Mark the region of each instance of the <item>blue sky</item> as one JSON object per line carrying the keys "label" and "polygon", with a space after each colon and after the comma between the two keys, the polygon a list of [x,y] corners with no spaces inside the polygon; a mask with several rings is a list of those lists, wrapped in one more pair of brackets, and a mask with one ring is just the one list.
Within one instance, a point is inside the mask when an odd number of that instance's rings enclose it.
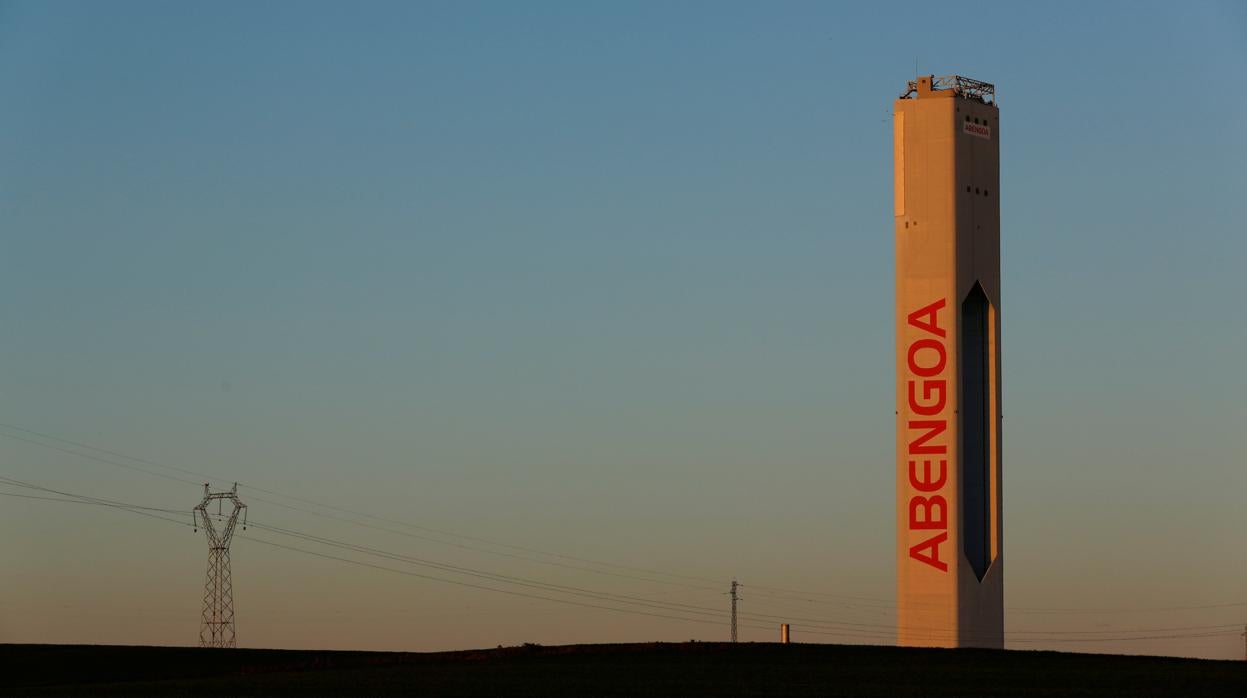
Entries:
{"label": "blue sky", "polygon": [[[470,536],[663,572],[881,599],[891,598],[893,565],[891,102],[915,73],[962,74],[996,83],[1001,107],[1006,551],[1010,608],[1127,609],[1114,614],[1008,615],[1008,627],[1023,632],[1241,624],[1247,606],[1174,612],[1148,609],[1243,602],[1244,390],[1247,115],[1247,11],[1238,3],[967,4],[689,3],[102,4],[0,3],[0,314],[8,330],[0,347],[0,422],[295,495]],[[521,642],[718,638],[722,628],[558,607],[376,573],[237,541],[235,569],[242,644],[423,649]],[[1,584],[17,592],[0,606],[1,641],[194,642],[203,538],[126,513],[8,497],[0,516]],[[199,500],[194,487],[8,438],[0,440],[0,476],[186,511]],[[256,519],[392,549],[630,594],[672,591],[447,548],[252,503]],[[1087,648],[1238,657],[1235,637],[1092,645]],[[887,608],[798,607],[791,613],[887,621]],[[343,618],[292,621],[328,604]],[[688,602],[722,605],[721,596],[685,590]],[[140,620],[119,628],[101,608]]]}

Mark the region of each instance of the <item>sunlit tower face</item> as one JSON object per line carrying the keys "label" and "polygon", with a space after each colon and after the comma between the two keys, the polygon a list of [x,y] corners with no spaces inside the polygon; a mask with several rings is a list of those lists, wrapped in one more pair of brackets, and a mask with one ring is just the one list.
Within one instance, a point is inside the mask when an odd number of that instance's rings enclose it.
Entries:
{"label": "sunlit tower face", "polygon": [[897,561],[898,640],[901,645],[1002,647],[1003,643],[1003,556],[1001,502],[1000,278],[999,235],[999,115],[992,86],[966,77],[919,77],[894,104],[895,242],[896,247]]}

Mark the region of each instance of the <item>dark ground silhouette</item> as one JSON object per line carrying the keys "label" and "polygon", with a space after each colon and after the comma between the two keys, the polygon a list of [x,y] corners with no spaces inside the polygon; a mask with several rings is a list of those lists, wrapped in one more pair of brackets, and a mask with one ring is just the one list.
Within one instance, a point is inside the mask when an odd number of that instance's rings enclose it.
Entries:
{"label": "dark ground silhouette", "polygon": [[1247,662],[1021,651],[945,650],[861,646],[743,643],[615,644],[611,645],[529,646],[441,653],[401,653],[103,646],[0,645],[4,695],[178,696],[303,695],[512,696],[917,696],[923,697],[981,695],[1016,696],[1247,696]]}

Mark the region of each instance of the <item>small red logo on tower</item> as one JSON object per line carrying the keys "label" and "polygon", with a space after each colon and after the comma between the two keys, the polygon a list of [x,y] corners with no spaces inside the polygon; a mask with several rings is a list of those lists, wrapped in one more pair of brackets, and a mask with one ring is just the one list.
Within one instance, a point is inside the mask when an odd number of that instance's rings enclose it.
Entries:
{"label": "small red logo on tower", "polygon": [[968,122],[963,122],[963,132],[974,136],[990,140],[991,138],[991,133],[990,126]]}

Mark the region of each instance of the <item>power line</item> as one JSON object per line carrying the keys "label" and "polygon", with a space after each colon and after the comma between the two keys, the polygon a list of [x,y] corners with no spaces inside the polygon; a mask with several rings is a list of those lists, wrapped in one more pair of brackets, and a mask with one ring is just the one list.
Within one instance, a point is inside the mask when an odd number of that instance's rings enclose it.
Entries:
{"label": "power line", "polygon": [[[450,537],[551,557],[616,569],[704,582],[715,582],[711,578],[665,572],[644,568],[619,564],[521,546],[410,523],[395,519],[371,514],[282,493],[240,481],[236,482],[248,489],[339,512]],[[59,442],[147,465],[224,482],[229,480],[201,472],[162,463],[6,423],[0,423],[0,427],[16,430],[46,439]],[[335,516],[252,495],[250,499],[309,514],[441,544],[473,550],[488,554],[509,556],[558,567],[557,563],[482,549],[378,527],[362,522]],[[127,464],[0,431],[0,436],[138,472],[198,486],[200,482],[156,472]],[[609,571],[580,567],[573,568],[610,576]],[[681,583],[664,580],[645,579],[650,582],[677,585]]]}
{"label": "power line", "polygon": [[[613,602],[678,612],[717,617],[720,611],[709,607],[664,601],[556,584],[447,564],[386,551],[306,533],[260,523],[252,522],[251,527],[334,547],[402,562],[519,586]],[[837,631],[832,634],[847,634],[861,631],[855,627],[847,631],[820,624],[838,622],[819,619],[804,619],[806,627],[823,627]],[[789,619],[790,616],[770,616],[763,614],[741,614],[769,621]],[[890,627],[848,623],[847,625],[874,628],[890,632]],[[84,497],[70,493],[62,493],[69,496]],[[122,502],[113,504],[125,506]]]}
{"label": "power line", "polygon": [[636,605],[664,608],[668,610],[720,617],[721,611],[713,608],[600,591],[579,587],[558,584],[433,561],[306,533],[253,522],[251,528],[272,532],[328,546],[415,565],[518,586]]}
{"label": "power line", "polygon": [[[710,608],[672,602],[666,602],[569,586],[495,573],[409,556],[284,528],[256,522],[249,522],[252,528],[294,537],[325,545],[400,561],[505,583],[626,603],[673,609],[677,611],[717,616],[720,611]],[[142,506],[95,498],[4,478],[0,478],[30,488],[58,493],[72,498],[44,498],[63,502],[104,505],[127,510],[152,509],[159,511],[176,511]],[[211,524],[210,515],[202,503],[196,510],[207,524]],[[182,523],[164,517],[157,518]],[[213,498],[223,495],[209,495]]]}
{"label": "power line", "polygon": [[[678,613],[702,615],[716,615],[713,609],[687,604],[678,604],[529,580],[448,565],[444,565],[445,570],[460,574],[470,572],[491,580],[509,584],[524,583],[533,588],[558,593],[579,592],[578,595],[601,601],[639,605],[666,613],[660,614],[634,609],[609,607],[616,612],[630,612],[695,622],[716,622],[708,619],[672,615]],[[1177,628],[1149,628],[1100,631],[1066,631],[1071,633],[1120,634],[1098,637],[1050,637],[1063,631],[1010,631],[1010,641],[1025,643],[1066,643],[1174,639],[1191,639],[1223,637],[1236,631],[1208,632],[1219,629],[1238,626],[1196,626]],[[838,637],[892,639],[891,627],[817,619],[793,618],[806,633]],[[303,552],[307,554],[459,585],[515,595],[536,597],[560,603],[583,604],[563,599],[503,589],[409,572],[303,549],[247,536],[247,540]],[[252,523],[253,527],[303,538],[317,543],[338,545],[347,549],[409,562],[409,557],[286,529]],[[55,499],[75,503],[102,504],[141,514],[141,509],[156,509],[109,500],[97,502],[84,495],[62,492],[66,496],[82,499]],[[1018,632],[1050,635],[1046,637],[1015,637]],[[740,614],[746,616],[769,619],[778,618],[761,614]],[[163,520],[186,526],[182,521],[157,516]],[[743,627],[769,629],[769,625],[749,625]],[[1149,635],[1123,635],[1119,633],[1162,633]],[[27,482],[22,485],[42,489],[49,489]],[[836,628],[825,623],[841,624],[851,626]],[[588,604],[593,608],[604,608],[599,604]],[[430,561],[421,561],[431,565],[443,564]]]}
{"label": "power line", "polygon": [[91,503],[120,506],[128,508],[159,512],[181,514],[182,510],[141,506],[92,496],[68,493],[60,490],[11,478],[0,476],[0,483],[65,496],[71,497]]}
{"label": "power line", "polygon": [[[0,427],[18,431],[51,440],[113,456],[119,458],[179,472],[201,478],[213,478],[214,476],[199,472],[149,460],[134,456],[71,440],[66,438],[37,431],[16,425],[0,423]],[[63,450],[54,446],[0,432],[0,436],[36,444],[59,450]],[[75,455],[84,455],[77,452],[64,450]],[[195,482],[186,480],[180,480],[184,482]],[[123,465],[120,467],[131,467]]]}
{"label": "power line", "polygon": [[[244,539],[313,556],[380,570],[472,588],[523,597],[539,599],[569,605],[699,623],[716,623],[717,621],[699,618],[693,618],[584,603],[534,594],[503,589],[427,575],[332,555],[246,536],[239,536]],[[1196,634],[1174,634],[1136,637],[1138,636],[1090,638],[1026,638],[1015,641],[1024,642],[1093,642],[1220,637],[1227,633],[1200,633]],[[812,629],[807,625],[801,625],[806,632],[821,635],[884,638],[886,634],[855,631],[832,631]],[[741,626],[756,629],[769,630],[770,626],[747,624]],[[1230,631],[1231,636],[1236,631]]]}
{"label": "power line", "polygon": [[[659,607],[680,612],[704,615],[717,615],[718,611],[710,607],[664,601],[551,583],[454,565],[424,559],[259,523],[251,523],[252,527],[321,544],[388,559],[516,585],[642,606]],[[752,613],[737,613],[736,604],[741,598],[737,592],[741,584],[734,582],[732,589],[733,621],[739,616],[768,621],[795,620],[807,628],[814,627],[837,631],[837,633],[871,631],[876,630],[891,633],[894,626],[852,622],[834,619],[808,618]],[[1237,626],[1231,625],[1170,628],[1120,629],[1101,631],[1010,630],[1011,637],[1017,634],[1036,634],[1047,635],[1066,634],[1145,633],[1177,631],[1219,629]],[[928,628],[912,628],[924,632],[932,630]]]}
{"label": "power line", "polygon": [[[420,566],[526,587],[637,605],[663,608],[680,612],[714,616],[719,616],[720,610],[704,606],[659,600],[558,584],[449,564],[333,539],[256,522],[252,522],[251,527],[328,546]],[[787,619],[792,616],[773,616],[762,614],[745,613],[740,615],[771,621]],[[849,623],[847,625],[856,625],[890,631],[892,627]],[[838,623],[819,619],[805,619],[810,623]]]}
{"label": "power line", "polygon": [[[656,600],[549,583],[437,562],[368,547],[265,524],[252,522],[251,527],[339,548],[392,560],[429,567],[458,574],[462,574],[513,585],[580,596],[593,599],[640,606],[675,612],[718,617],[719,611],[708,607]],[[778,617],[755,614],[747,614],[774,621]],[[56,491],[67,496],[87,498],[86,496]],[[846,634],[860,631],[855,628],[847,632],[840,630],[835,634]],[[248,540],[262,540],[248,536]],[[761,628],[768,626],[749,626]],[[113,503],[121,506],[125,503]]]}
{"label": "power line", "polygon": [[[691,622],[716,624],[722,621],[700,618],[692,618],[586,603],[529,593],[497,588],[473,583],[454,580],[384,566],[337,556],[321,553],[248,536],[239,536],[241,538],[262,544],[294,551],[313,556],[409,576],[465,587],[522,597],[581,607]],[[765,626],[751,626],[762,630]]]}
{"label": "power line", "polygon": [[188,527],[193,524],[144,511],[142,507],[135,507],[65,498],[47,497],[7,492],[0,492],[0,496],[19,498],[30,500],[38,500],[80,504],[95,505],[115,509]]}
{"label": "power line", "polygon": [[[319,558],[334,560],[350,564],[463,587],[581,607],[689,622],[716,624],[721,621],[705,618],[696,618],[616,607],[599,604],[591,604],[553,597],[499,588],[387,567],[382,565],[322,553],[250,536],[238,535],[238,538],[261,544],[293,551]],[[137,505],[128,505],[123,503],[107,504],[100,504],[131,513],[148,516],[182,526],[190,526],[190,524],[171,518],[149,514]],[[83,504],[97,504],[84,495],[68,494],[75,499],[55,499],[55,501]],[[765,626],[746,626],[765,630]],[[259,527],[251,522],[250,527]]]}
{"label": "power line", "polygon": [[[41,442],[36,440],[0,432],[0,436],[14,440],[36,445],[64,453],[99,462],[162,478],[185,483],[198,485],[203,483],[196,481],[165,474],[134,466],[134,465],[111,460]],[[130,458],[134,460],[142,461],[136,458]],[[0,426],[8,426],[1,423]],[[66,441],[66,443],[75,443]]]}
{"label": "power line", "polygon": [[144,511],[140,508],[73,499],[66,499],[36,496],[13,493],[0,493],[4,496],[17,497],[32,500],[40,500],[93,505],[101,506],[165,521],[191,528],[191,523]]}
{"label": "power line", "polygon": [[[672,581],[678,579],[714,582],[712,578],[673,573],[613,563],[532,548],[415,524],[281,493],[276,491],[242,483],[248,489],[339,512],[449,537],[581,563],[671,578],[657,579],[541,559],[447,541],[366,523],[255,496],[250,499],[312,515],[437,544],[489,554],[602,575],[708,591],[712,591],[711,587]],[[749,588],[765,596],[787,600],[894,611],[896,602],[883,599],[751,584]],[[1100,614],[1220,609],[1247,606],[1247,602],[1155,608],[1053,608],[1009,607],[1012,612],[1042,614]],[[221,479],[205,473],[138,457],[10,424],[0,422],[0,426],[42,438],[155,467],[217,480]],[[202,483],[66,448],[0,431],[0,436],[142,473],[198,486]],[[829,601],[813,598],[795,598],[784,594],[795,594],[844,600]]]}
{"label": "power line", "polygon": [[[750,588],[755,592],[760,591],[783,592],[772,594],[773,598],[810,603],[820,603],[853,607],[858,605],[850,602],[856,601],[865,603],[858,608],[878,608],[886,610],[895,610],[895,602],[877,598],[846,595],[827,592],[788,589],[750,584]],[[1204,610],[1231,608],[1247,606],[1247,601],[1226,603],[1182,606],[1154,607],[1069,608],[1053,607],[1006,607],[1011,612],[1030,614],[1099,614]],[[794,596],[788,596],[783,594],[798,594],[808,596],[824,596],[836,599],[846,599],[850,601],[824,601]]]}
{"label": "power line", "polygon": [[[1017,629],[1006,631],[1009,636],[1015,638],[1019,635],[1091,635],[1111,633],[1145,633],[1220,629],[1237,627],[1237,624],[1212,625],[1156,628],[1117,628],[1101,630],[1037,630]],[[851,628],[893,630],[897,627],[893,624],[865,623],[834,619],[788,615],[782,616],[742,612],[741,615],[766,620],[779,620],[790,618],[803,623],[821,626],[847,626]],[[931,632],[934,628],[918,627],[907,627],[903,629],[919,632]],[[956,631],[946,631],[954,635]]]}
{"label": "power line", "polygon": [[641,576],[546,560],[529,556],[510,553],[449,541],[345,518],[283,503],[253,495],[250,499],[318,517],[351,524],[359,527],[383,532],[450,547],[485,554],[530,562],[543,565],[588,572],[594,574],[659,584],[675,586],[693,590],[712,591],[711,587]]}
{"label": "power line", "polygon": [[1010,608],[1009,610],[1018,612],[1036,614],[1111,614],[1120,613],[1185,611],[1233,608],[1247,606],[1247,602],[1227,603],[1181,606],[1135,608],[1122,607],[1108,608]]}

